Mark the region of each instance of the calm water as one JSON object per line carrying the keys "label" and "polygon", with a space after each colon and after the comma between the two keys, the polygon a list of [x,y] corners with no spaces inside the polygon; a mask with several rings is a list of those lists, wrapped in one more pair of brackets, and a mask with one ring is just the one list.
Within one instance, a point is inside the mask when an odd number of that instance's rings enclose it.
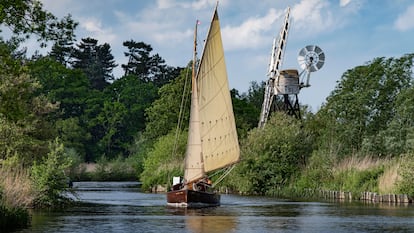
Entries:
{"label": "calm water", "polygon": [[58,212],[33,212],[32,227],[19,232],[66,232],[70,233],[91,232],[175,232],[204,232],[208,233],[221,232],[331,232],[414,232],[414,206],[374,204],[350,203],[300,202],[270,198],[252,196],[222,195],[222,203],[220,207],[190,210],[170,208],[166,206],[165,194],[141,193],[136,183],[118,182],[82,182],[74,184],[81,204]]}

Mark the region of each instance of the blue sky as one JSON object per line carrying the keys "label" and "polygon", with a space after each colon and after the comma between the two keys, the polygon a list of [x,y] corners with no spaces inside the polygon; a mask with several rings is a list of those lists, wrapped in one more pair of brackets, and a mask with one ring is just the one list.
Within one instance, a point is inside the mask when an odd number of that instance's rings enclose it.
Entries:
{"label": "blue sky", "polygon": [[[282,69],[300,69],[297,60],[298,51],[307,45],[316,44],[324,50],[326,57],[326,62],[323,68],[311,75],[311,87],[302,89],[299,95],[300,103],[310,105],[313,111],[317,111],[330,93],[334,90],[336,83],[345,71],[359,65],[362,65],[376,57],[399,57],[405,54],[414,52],[414,1],[409,0],[248,0],[220,0],[218,10],[221,26],[230,87],[238,89],[242,93],[247,91],[251,81],[265,81],[273,38],[277,36],[281,28],[286,8],[290,5],[292,22]],[[87,0],[41,0],[45,8],[60,18],[70,13],[79,24],[76,34],[78,40],[89,36],[98,39],[98,44],[109,43],[118,66],[114,71],[116,77],[123,75],[120,65],[127,62],[123,54],[126,49],[122,46],[122,42],[128,40],[142,41],[152,46],[155,52],[165,59],[167,64],[173,66],[185,66],[192,58],[192,45],[194,24],[197,19],[201,21],[198,37],[204,38],[217,0]],[[202,45],[202,38],[198,43]],[[28,47],[33,46],[29,42]]]}

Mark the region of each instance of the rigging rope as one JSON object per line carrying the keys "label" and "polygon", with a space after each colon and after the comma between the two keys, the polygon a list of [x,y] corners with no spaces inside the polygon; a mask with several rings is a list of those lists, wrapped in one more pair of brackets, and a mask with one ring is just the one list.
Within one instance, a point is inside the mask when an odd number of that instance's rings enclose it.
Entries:
{"label": "rigging rope", "polygon": [[175,137],[172,155],[175,157],[177,151],[178,143],[178,139],[182,124],[182,123],[184,116],[184,107],[187,102],[188,96],[186,92],[188,83],[189,69],[187,69],[183,91],[180,107],[180,108],[177,125],[175,136]]}
{"label": "rigging rope", "polygon": [[235,164],[225,169],[220,170],[214,173],[212,176],[214,176],[221,172],[223,172],[223,174],[216,180],[212,186],[213,187],[214,187],[222,181],[235,167],[236,166]]}

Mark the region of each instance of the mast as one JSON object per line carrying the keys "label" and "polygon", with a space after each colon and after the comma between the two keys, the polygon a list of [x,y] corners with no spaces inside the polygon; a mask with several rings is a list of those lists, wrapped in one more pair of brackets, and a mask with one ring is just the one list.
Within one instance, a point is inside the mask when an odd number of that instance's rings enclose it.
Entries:
{"label": "mast", "polygon": [[200,131],[200,118],[199,114],[198,93],[197,82],[196,78],[197,70],[197,30],[199,22],[197,19],[194,34],[194,45],[191,84],[192,82],[191,99],[190,119],[189,128],[187,146],[186,150],[184,178],[187,183],[191,182],[205,175],[202,154],[202,149]]}
{"label": "mast", "polygon": [[199,20],[196,20],[195,28],[194,33],[194,40],[193,55],[192,72],[192,83],[196,82],[195,81],[196,72],[197,54],[197,32],[198,28]]}

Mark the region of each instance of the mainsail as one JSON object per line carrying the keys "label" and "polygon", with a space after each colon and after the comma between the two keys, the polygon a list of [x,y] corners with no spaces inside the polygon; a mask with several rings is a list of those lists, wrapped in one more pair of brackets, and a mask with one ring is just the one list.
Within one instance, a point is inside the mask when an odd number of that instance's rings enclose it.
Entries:
{"label": "mainsail", "polygon": [[186,158],[184,179],[189,182],[202,178],[206,172],[212,171],[229,166],[239,161],[239,156],[240,152],[233,110],[229,89],[220,28],[219,20],[216,7],[215,10],[196,75],[192,80],[192,100],[190,114],[190,122]]}

